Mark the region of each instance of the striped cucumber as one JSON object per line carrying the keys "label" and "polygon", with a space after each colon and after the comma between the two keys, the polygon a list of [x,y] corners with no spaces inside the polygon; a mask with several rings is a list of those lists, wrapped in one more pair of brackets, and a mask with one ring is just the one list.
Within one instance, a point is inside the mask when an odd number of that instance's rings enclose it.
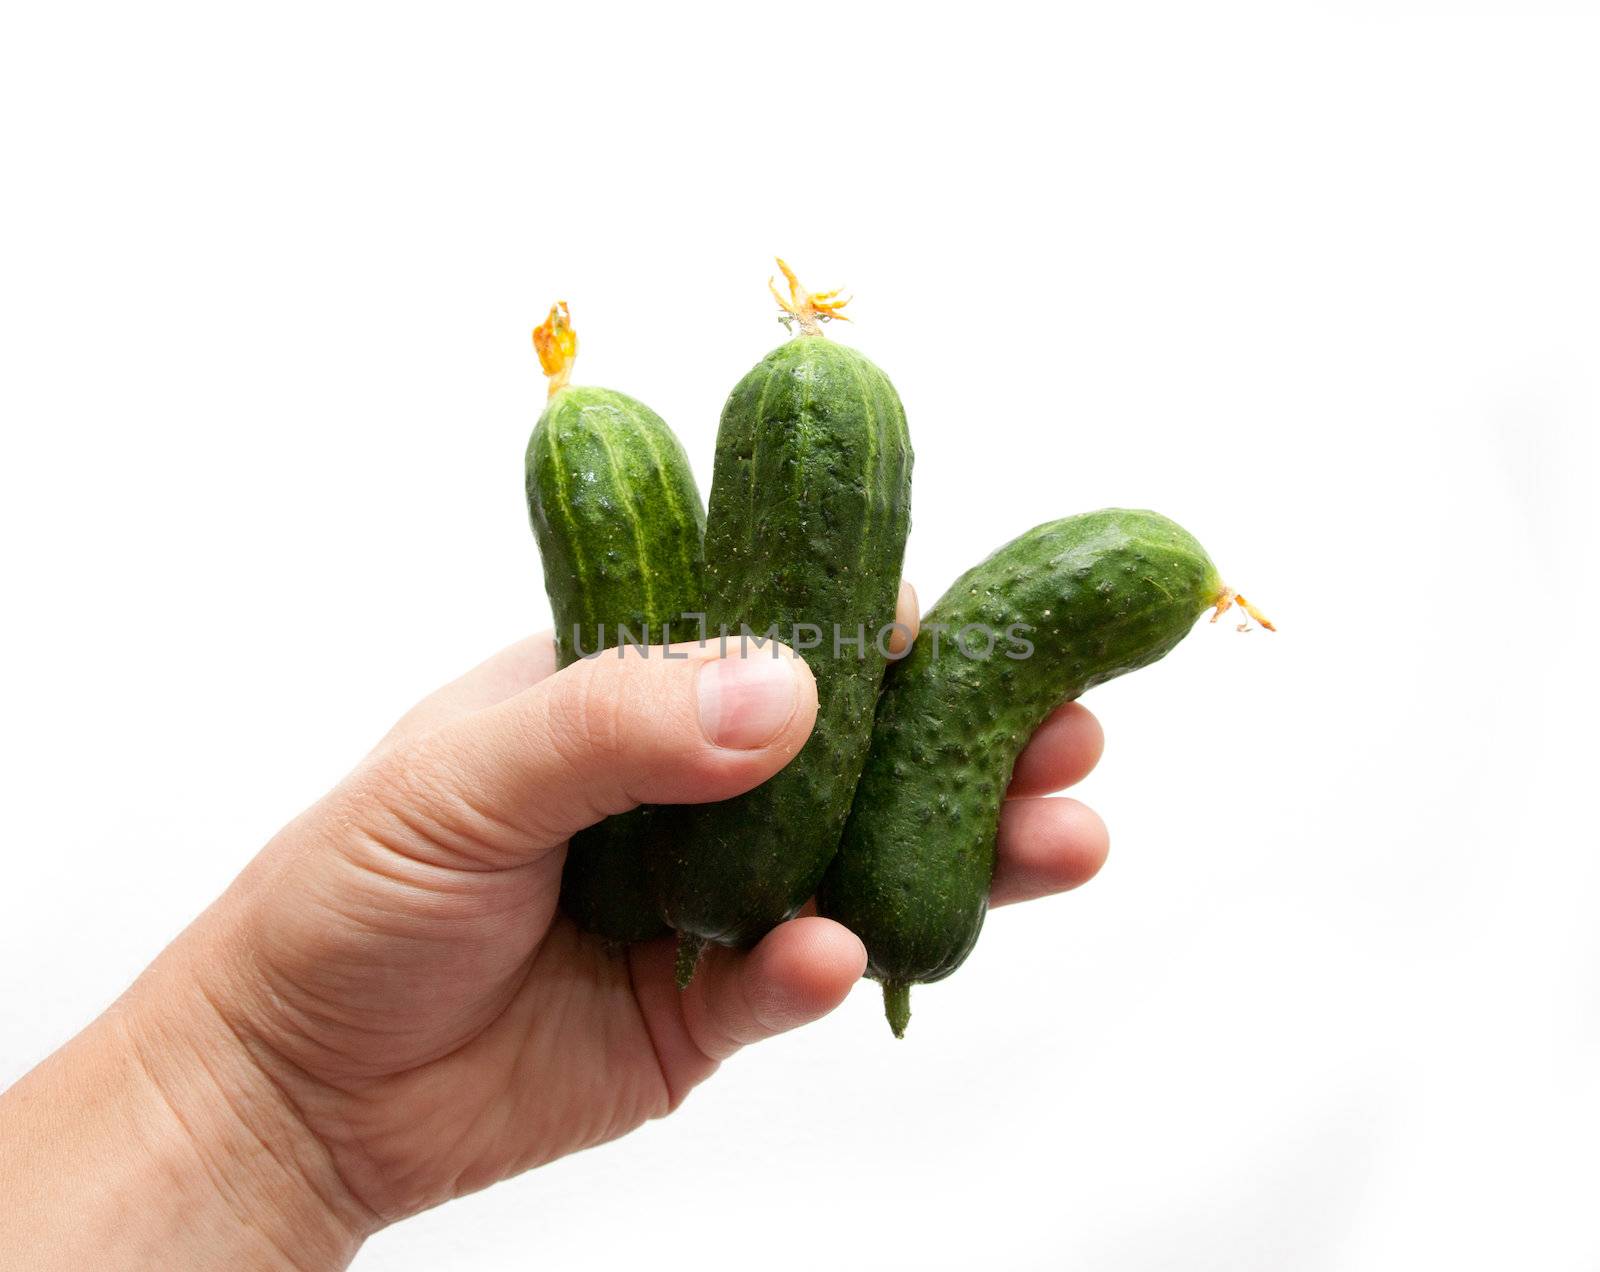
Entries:
{"label": "striped cucumber", "polygon": [[801,331],[768,355],[735,386],[722,411],[706,535],[708,629],[738,639],[743,627],[758,635],[773,632],[806,659],[816,678],[819,704],[815,728],[800,754],[765,784],[735,799],[681,810],[650,858],[660,913],[680,937],[679,980],[686,984],[705,941],[745,946],[794,913],[812,894],[835,851],[869,739],[874,706],[886,661],[885,632],[893,622],[909,518],[912,453],[903,408],[890,380],[864,356],[824,338],[819,326],[845,303],[835,293],[807,294],[780,259],[791,295],[773,294]]}
{"label": "striped cucumber", "polygon": [[911,655],[891,668],[877,711],[872,743],[840,847],[818,895],[819,910],[854,930],[868,947],[869,975],[881,981],[889,1023],[898,1038],[908,1022],[910,985],[941,980],[962,964],[978,938],[987,907],[1001,804],[1019,751],[1051,711],[1097,684],[1153,663],[1179,644],[1205,609],[1237,603],[1270,629],[1256,610],[1226,588],[1203,548],[1178,525],[1154,512],[1111,509],[1050,522],[1023,534],[959,578],[926,616]]}
{"label": "striped cucumber", "polygon": [[[635,399],[611,390],[567,385],[578,344],[562,301],[534,333],[534,342],[549,382],[549,401],[530,438],[524,466],[527,502],[554,617],[559,666],[623,642],[618,629],[643,642],[662,643],[667,626],[677,622],[681,629],[673,639],[686,639],[699,630],[683,618],[700,610],[704,583],[702,543],[705,515],[683,446],[661,418]],[[664,933],[644,874],[643,841],[654,809],[637,809],[580,832],[571,841],[562,880],[561,905],[579,925],[617,943],[644,940]]]}

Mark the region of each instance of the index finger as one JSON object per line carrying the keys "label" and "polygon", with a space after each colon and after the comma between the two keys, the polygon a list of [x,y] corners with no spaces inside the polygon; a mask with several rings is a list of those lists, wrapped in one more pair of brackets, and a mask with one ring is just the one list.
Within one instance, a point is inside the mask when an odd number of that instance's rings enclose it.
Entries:
{"label": "index finger", "polygon": [[1015,763],[1007,798],[1031,797],[1050,793],[1078,783],[1092,770],[1102,754],[1104,743],[1103,730],[1094,715],[1079,703],[1071,702],[1056,709],[1035,732]]}

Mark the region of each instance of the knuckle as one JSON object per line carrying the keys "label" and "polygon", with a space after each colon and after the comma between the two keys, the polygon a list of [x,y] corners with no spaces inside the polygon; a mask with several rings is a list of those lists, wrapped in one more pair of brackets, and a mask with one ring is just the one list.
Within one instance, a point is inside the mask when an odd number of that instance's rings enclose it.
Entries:
{"label": "knuckle", "polygon": [[604,762],[619,755],[624,740],[623,713],[623,695],[617,692],[616,675],[607,675],[599,660],[575,662],[557,678],[550,702],[552,743],[575,768],[585,767],[585,761]]}
{"label": "knuckle", "polygon": [[378,759],[371,771],[364,795],[371,830],[382,843],[403,851],[404,855],[433,859],[441,855],[476,860],[506,848],[510,829],[471,804],[464,796],[456,758],[432,736],[404,741]]}

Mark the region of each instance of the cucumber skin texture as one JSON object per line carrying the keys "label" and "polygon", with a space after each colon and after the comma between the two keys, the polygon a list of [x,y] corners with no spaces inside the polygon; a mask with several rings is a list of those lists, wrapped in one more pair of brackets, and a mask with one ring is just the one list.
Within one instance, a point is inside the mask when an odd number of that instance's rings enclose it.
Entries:
{"label": "cucumber skin texture", "polygon": [[[891,669],[877,712],[872,746],[837,855],[818,894],[819,912],[849,926],[868,947],[868,974],[891,988],[936,981],[955,971],[974,948],[986,913],[1000,809],[1016,758],[1037,727],[1058,706],[1098,684],[1156,662],[1175,647],[1222,592],[1221,578],[1203,548],[1175,523],[1151,511],[1110,509],[1043,524],[1007,544],[958,579],[928,614],[911,655]],[[953,633],[968,623],[982,623],[1000,632],[1016,622],[1029,624],[1034,653],[1027,659],[1007,659],[1004,634],[987,660],[968,659],[953,645]],[[950,625],[934,658],[933,624]]]}
{"label": "cucumber skin texture", "polygon": [[[525,491],[555,622],[558,667],[616,643],[619,622],[636,638],[659,644],[663,625],[680,621],[674,640],[698,636],[698,624],[681,621],[681,615],[700,611],[704,586],[703,551],[704,513],[686,454],[675,435],[655,412],[621,392],[579,385],[562,389],[551,399],[533,431],[526,454]],[[650,892],[643,860],[655,810],[640,808],[602,822],[573,836],[562,876],[561,905],[579,926],[617,942],[637,942],[665,934]],[[581,649],[573,644],[574,624],[579,629]]]}
{"label": "cucumber skin texture", "polygon": [[[819,336],[801,335],[771,352],[734,387],[721,415],[706,537],[708,630],[714,635],[726,624],[735,653],[741,623],[760,635],[774,622],[784,643],[791,643],[793,623],[812,623],[824,628],[821,647],[801,653],[815,675],[818,697],[817,723],[801,752],[771,780],[734,799],[677,810],[671,832],[652,852],[651,865],[661,917],[683,935],[730,945],[749,945],[808,901],[835,851],[870,738],[874,707],[886,663],[874,636],[895,619],[904,548],[909,529],[912,452],[903,407],[889,379],[862,354]],[[833,627],[837,622],[851,638],[863,624],[868,648],[859,660],[852,645],[833,658]]]}

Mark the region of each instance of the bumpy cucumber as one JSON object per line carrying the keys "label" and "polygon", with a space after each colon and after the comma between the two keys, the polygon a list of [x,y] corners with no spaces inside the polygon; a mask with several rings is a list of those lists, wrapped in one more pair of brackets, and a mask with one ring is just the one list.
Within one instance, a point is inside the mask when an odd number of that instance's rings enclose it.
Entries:
{"label": "bumpy cucumber", "polygon": [[[835,851],[868,743],[888,642],[878,639],[894,621],[909,516],[912,455],[903,407],[889,379],[863,355],[820,336],[815,319],[839,304],[801,292],[790,275],[794,305],[784,304],[801,322],[801,334],[769,354],[734,387],[721,416],[706,536],[708,629],[738,641],[742,626],[795,645],[815,674],[819,704],[815,728],[798,756],[770,780],[741,797],[678,811],[670,833],[649,854],[660,912],[680,936],[680,981],[686,982],[704,941],[745,946],[791,915],[810,897]],[[802,650],[817,628],[821,645]]]}
{"label": "bumpy cucumber", "polygon": [[1206,609],[1231,599],[1203,548],[1179,526],[1154,512],[1111,509],[1049,522],[1023,534],[959,578],[927,615],[911,655],[891,669],[877,711],[872,744],[840,847],[818,895],[819,910],[856,931],[869,951],[868,974],[882,982],[888,1018],[897,1038],[907,1025],[910,985],[940,980],[960,966],[975,944],[986,913],[1000,809],[1015,760],[1032,733],[1053,709],[1099,683],[1153,663],[1176,646]]}
{"label": "bumpy cucumber", "polygon": [[[533,432],[525,455],[526,496],[553,613],[559,666],[631,639],[651,644],[695,638],[702,598],[704,513],[687,457],[677,438],[659,416],[635,399],[608,389],[565,385],[577,347],[562,303],[534,336],[551,382],[551,397]],[[643,844],[653,809],[638,809],[579,832],[570,843],[562,880],[561,905],[579,925],[619,943],[644,940],[665,933],[644,875]]]}

